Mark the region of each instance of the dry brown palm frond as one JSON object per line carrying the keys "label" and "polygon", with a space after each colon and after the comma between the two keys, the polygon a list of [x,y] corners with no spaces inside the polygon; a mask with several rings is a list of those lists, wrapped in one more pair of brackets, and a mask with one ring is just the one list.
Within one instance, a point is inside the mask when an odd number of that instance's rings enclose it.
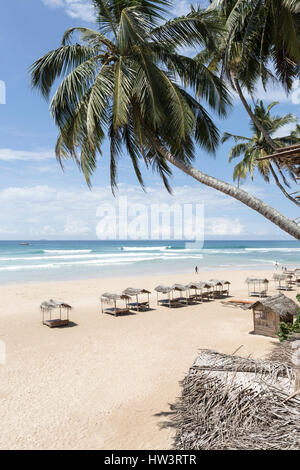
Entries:
{"label": "dry brown palm frond", "polygon": [[291,393],[295,374],[289,365],[267,360],[257,360],[222,354],[203,349],[182,384],[183,388],[182,395],[175,407],[174,424],[177,430],[174,441],[174,448],[179,450],[246,449],[300,449],[300,397],[294,397],[286,403],[282,403]]}

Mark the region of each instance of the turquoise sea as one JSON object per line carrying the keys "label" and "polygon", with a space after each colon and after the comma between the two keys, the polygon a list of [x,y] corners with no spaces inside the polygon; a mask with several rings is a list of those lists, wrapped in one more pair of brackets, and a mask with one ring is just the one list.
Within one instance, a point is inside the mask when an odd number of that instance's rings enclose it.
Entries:
{"label": "turquoise sea", "polygon": [[90,278],[159,273],[192,272],[197,264],[199,270],[220,269],[259,269],[272,268],[276,260],[280,264],[289,268],[300,267],[300,243],[296,241],[242,241],[206,241],[202,247],[194,243],[188,243],[176,241],[47,241],[29,241],[27,245],[21,245],[19,241],[0,241],[0,283]]}

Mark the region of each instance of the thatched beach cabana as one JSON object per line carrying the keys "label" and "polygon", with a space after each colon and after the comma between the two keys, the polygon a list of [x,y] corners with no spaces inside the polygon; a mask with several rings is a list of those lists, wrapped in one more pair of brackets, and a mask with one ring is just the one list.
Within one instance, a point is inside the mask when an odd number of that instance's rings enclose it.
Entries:
{"label": "thatched beach cabana", "polygon": [[207,282],[212,286],[213,290],[212,294],[213,296],[214,297],[218,297],[225,296],[223,295],[229,296],[229,285],[232,284],[228,281],[226,280],[212,279]]}
{"label": "thatched beach cabana", "polygon": [[[134,297],[136,298],[136,302],[129,302],[128,305],[131,309],[140,311],[141,310],[149,310],[150,308],[150,296],[151,292],[145,289],[143,289],[128,287],[130,288],[126,288],[123,292],[123,295],[126,295],[130,297]],[[144,294],[147,295],[147,301],[140,302],[139,300],[139,296]]]}
{"label": "thatched beach cabana", "polygon": [[295,372],[289,365],[267,360],[257,360],[218,353],[210,350],[202,350],[193,365],[182,384],[182,393],[181,397],[174,407],[174,414],[172,423],[177,428],[174,443],[174,450],[277,450],[300,449],[300,400],[298,395],[292,396],[295,383]]}
{"label": "thatched beach cabana", "polygon": [[[130,296],[124,294],[118,295],[120,294],[111,293],[105,292],[107,293],[102,294],[100,298],[101,306],[101,312],[104,313],[110,314],[116,316],[121,315],[128,314],[130,313],[130,309],[128,305],[128,301],[130,300]],[[121,307],[117,307],[117,302],[121,300],[125,305]],[[110,305],[110,307],[104,307],[104,305]]]}
{"label": "thatched beach cabana", "polygon": [[291,282],[293,277],[293,275],[292,274],[282,273],[274,273],[273,275],[273,279],[275,282],[275,286],[276,290],[292,290],[293,288],[293,283]]}
{"label": "thatched beach cabana", "polygon": [[[192,301],[197,301],[210,300],[212,297],[212,285],[210,282],[206,281],[200,281],[196,282],[193,282],[189,283],[186,287],[188,290],[189,295],[189,299]],[[189,293],[192,290],[194,290],[194,294]],[[206,291],[203,290],[206,289]]]}
{"label": "thatched beach cabana", "polygon": [[265,336],[276,337],[280,327],[280,322],[292,323],[298,314],[299,306],[291,299],[280,293],[271,297],[259,300],[247,308],[253,310],[254,333]]}
{"label": "thatched beach cabana", "polygon": [[[55,327],[68,326],[69,324],[69,313],[72,308],[70,305],[64,302],[51,299],[49,301],[45,301],[40,305],[40,309],[42,313],[42,323],[47,326],[51,328]],[[59,318],[52,319],[52,311],[59,311]],[[47,314],[47,319],[44,318]],[[62,317],[64,313],[64,318]]]}
{"label": "thatched beach cabana", "polygon": [[[172,287],[170,286],[159,285],[154,289],[157,293],[157,305],[162,304],[160,305],[164,305],[170,307],[172,306],[173,301],[171,297]],[[167,295],[167,298],[165,298],[159,299],[159,294],[166,295]]]}
{"label": "thatched beach cabana", "polygon": [[267,296],[269,280],[268,279],[262,278],[247,278],[245,282],[247,283],[248,287],[248,295],[251,296],[261,297],[265,297]]}
{"label": "thatched beach cabana", "polygon": [[[178,303],[188,304],[188,287],[184,285],[175,283],[175,284],[172,285],[172,294],[173,302]],[[174,293],[178,293],[182,294],[177,297],[174,297]]]}

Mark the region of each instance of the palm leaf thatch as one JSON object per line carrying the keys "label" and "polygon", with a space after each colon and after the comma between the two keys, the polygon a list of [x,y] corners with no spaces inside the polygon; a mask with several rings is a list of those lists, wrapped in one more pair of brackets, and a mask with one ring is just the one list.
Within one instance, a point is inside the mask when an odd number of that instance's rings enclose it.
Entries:
{"label": "palm leaf thatch", "polygon": [[[295,179],[300,179],[300,144],[298,143],[296,144],[276,149],[274,153],[259,158],[258,161],[271,161],[271,160],[275,161],[280,168],[284,169],[289,170],[291,174],[293,174]],[[298,133],[297,139],[299,142],[299,128]]]}
{"label": "palm leaf thatch", "polygon": [[173,422],[177,430],[174,441],[174,448],[180,450],[207,450],[300,449],[300,398],[294,397],[283,403],[290,395],[295,377],[293,369],[287,364],[265,360],[257,360],[218,353],[210,350],[202,350],[193,365],[182,384],[182,395],[175,407]]}
{"label": "palm leaf thatch", "polygon": [[273,350],[272,351],[268,356],[269,360],[283,363],[287,364],[292,367],[293,365],[292,359],[293,351],[291,346],[294,341],[299,341],[300,339],[300,333],[294,333],[292,336],[283,342],[275,345]]}
{"label": "palm leaf thatch", "polygon": [[123,294],[130,296],[136,296],[142,294],[150,294],[151,292],[145,289],[136,288],[128,287],[123,292]]}
{"label": "palm leaf thatch", "polygon": [[266,312],[267,311],[273,312],[280,316],[281,319],[288,319],[291,315],[294,317],[298,316],[299,307],[294,301],[281,293],[268,298],[261,299],[247,308],[252,309],[258,306],[262,306]]}
{"label": "palm leaf thatch", "polygon": [[50,311],[56,308],[61,308],[71,310],[72,308],[70,305],[64,302],[51,299],[48,301],[44,301],[40,306],[41,310],[48,311]]}
{"label": "palm leaf thatch", "polygon": [[164,293],[162,294],[170,293],[172,291],[172,287],[168,286],[161,285],[157,286],[154,290],[159,293]]}

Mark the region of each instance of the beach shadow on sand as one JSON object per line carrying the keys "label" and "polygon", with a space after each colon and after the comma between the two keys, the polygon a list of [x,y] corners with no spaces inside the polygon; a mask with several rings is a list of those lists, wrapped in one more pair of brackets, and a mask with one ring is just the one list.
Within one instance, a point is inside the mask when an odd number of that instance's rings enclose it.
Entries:
{"label": "beach shadow on sand", "polygon": [[68,321],[70,322],[66,325],[61,325],[57,326],[56,325],[54,329],[66,329],[75,327],[79,326],[78,324],[72,321]]}
{"label": "beach shadow on sand", "polygon": [[156,417],[163,418],[165,418],[165,420],[157,424],[160,429],[172,428],[174,428],[176,427],[173,419],[171,419],[175,416],[176,412],[176,406],[173,404],[169,404],[169,407],[170,411],[162,411],[153,415]]}

